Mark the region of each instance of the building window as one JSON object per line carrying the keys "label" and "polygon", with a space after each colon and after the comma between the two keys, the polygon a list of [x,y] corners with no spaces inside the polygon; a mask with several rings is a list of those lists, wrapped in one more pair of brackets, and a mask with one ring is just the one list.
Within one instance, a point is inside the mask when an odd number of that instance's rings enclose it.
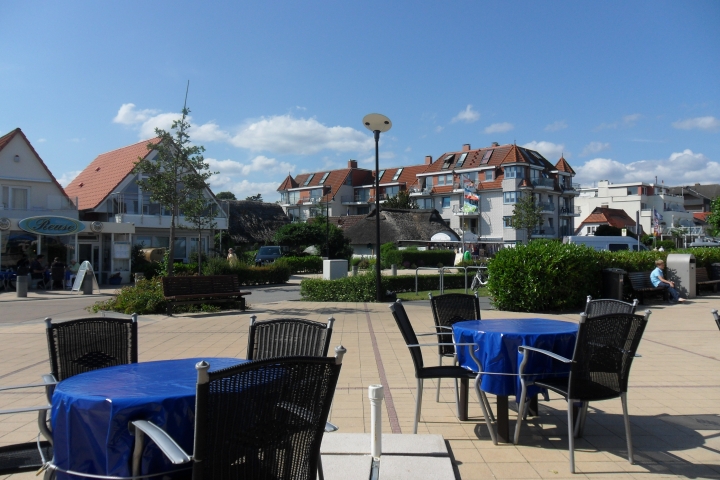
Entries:
{"label": "building window", "polygon": [[590,235],[594,235],[596,231],[597,227],[597,226],[592,225],[594,226],[588,226],[587,229],[587,234]]}
{"label": "building window", "polygon": [[152,237],[150,236],[136,236],[135,239],[135,244],[140,246],[141,244],[142,248],[147,248],[151,247],[152,241]]}
{"label": "building window", "polygon": [[174,253],[174,258],[179,259],[183,259],[187,256],[186,241],[186,237],[177,237],[174,242],[174,248],[173,255]]}
{"label": "building window", "polygon": [[510,178],[523,179],[524,177],[524,168],[520,166],[508,166],[510,167],[505,167],[505,178]]}
{"label": "building window", "polygon": [[2,206],[7,209],[20,210],[28,210],[28,199],[29,189],[25,187],[18,187],[2,186]]}
{"label": "building window", "polygon": [[490,170],[486,171],[485,172],[485,181],[490,181],[494,180],[494,172]]}
{"label": "building window", "polygon": [[313,173],[311,173],[306,180],[303,185],[303,186],[307,186],[312,180],[315,174]]}
{"label": "building window", "polygon": [[169,248],[169,237],[167,236],[154,236],[152,240],[152,247],[155,248]]}
{"label": "building window", "polygon": [[506,228],[512,228],[512,216],[504,216],[503,219],[503,227]]}
{"label": "building window", "polygon": [[397,181],[401,174],[403,170],[403,168],[399,168],[394,175],[392,179],[393,182]]}
{"label": "building window", "polygon": [[357,207],[357,214],[360,215],[365,215],[369,214],[369,207]]}
{"label": "building window", "polygon": [[326,172],[321,179],[319,183],[319,184],[323,185],[329,175],[330,172]]}
{"label": "building window", "polygon": [[399,186],[387,186],[389,187],[385,187],[385,193],[387,198],[397,195],[399,191]]}
{"label": "building window", "polygon": [[437,176],[437,185],[441,186],[444,185],[452,185],[453,181],[453,177],[452,174],[446,174],[448,175],[443,175]]}
{"label": "building window", "polygon": [[504,204],[516,204],[519,199],[521,195],[521,192],[517,191],[513,191],[509,192],[504,192]]}
{"label": "building window", "polygon": [[434,203],[432,198],[420,198],[416,200],[419,209],[433,209],[434,207]]}
{"label": "building window", "polygon": [[442,208],[445,209],[450,208],[450,197],[442,197],[441,202],[442,200]]}

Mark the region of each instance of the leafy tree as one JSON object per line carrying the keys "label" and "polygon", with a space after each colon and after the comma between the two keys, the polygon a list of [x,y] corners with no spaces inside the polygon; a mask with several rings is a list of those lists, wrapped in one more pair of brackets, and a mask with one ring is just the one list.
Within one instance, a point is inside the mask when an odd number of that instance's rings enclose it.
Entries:
{"label": "leafy tree", "polygon": [[515,230],[526,230],[528,242],[533,230],[541,225],[543,220],[542,211],[542,207],[536,204],[532,194],[526,193],[521,195],[514,207],[512,218],[512,225]]}
{"label": "leafy tree", "polygon": [[[185,105],[182,110],[182,117],[178,120],[173,121],[172,128],[173,134],[157,127],[155,130],[158,140],[147,145],[147,149],[157,153],[152,159],[139,157],[132,172],[142,174],[146,177],[138,179],[137,184],[145,191],[150,193],[150,200],[159,203],[170,212],[170,239],[168,253],[169,258],[174,258],[174,242],[177,216],[187,199],[201,196],[207,184],[207,180],[213,175],[203,157],[204,147],[191,144],[188,132],[190,125],[186,119],[190,111]],[[167,276],[173,276],[173,262],[168,262]]]}
{"label": "leafy tree", "polygon": [[417,209],[418,207],[417,203],[413,200],[408,191],[400,190],[397,195],[388,198],[383,205],[384,208],[407,209]]}
{"label": "leafy tree", "polygon": [[716,236],[720,235],[720,197],[716,197],[716,198],[712,200],[710,213],[706,219],[707,223],[710,225],[711,229],[708,233],[712,236]]}
{"label": "leafy tree", "polygon": [[237,200],[236,196],[232,192],[228,191],[224,191],[216,194],[216,198],[220,200]]}
{"label": "leafy tree", "polygon": [[[216,225],[215,219],[216,213],[215,208],[216,204],[203,195],[196,195],[185,200],[181,206],[185,219],[190,225],[190,227],[184,227],[193,229],[197,231],[197,235],[198,243],[197,242],[198,251],[201,252],[202,240],[202,230],[214,229]],[[202,271],[202,255],[198,255],[198,274],[200,275]]]}
{"label": "leafy tree", "polygon": [[262,196],[259,192],[257,195],[249,196],[245,198],[246,201],[261,202],[263,202]]}
{"label": "leafy tree", "polygon": [[341,229],[334,225],[326,225],[325,217],[315,217],[314,222],[309,222],[293,223],[282,226],[276,232],[274,238],[275,243],[279,245],[286,245],[292,248],[306,247],[312,245],[316,246],[319,252],[325,252],[326,243],[329,239],[330,259],[346,258],[350,258],[352,254],[352,250],[349,244],[350,241],[344,235]]}

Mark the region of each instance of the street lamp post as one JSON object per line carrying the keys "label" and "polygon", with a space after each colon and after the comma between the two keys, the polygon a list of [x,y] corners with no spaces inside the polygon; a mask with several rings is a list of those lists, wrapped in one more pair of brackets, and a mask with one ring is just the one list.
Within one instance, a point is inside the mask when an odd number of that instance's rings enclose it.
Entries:
{"label": "street lamp post", "polygon": [[328,193],[326,201],[326,256],[328,260],[330,260],[330,256],[329,235],[329,201],[334,200],[334,196],[331,200],[330,195],[330,193]]}
{"label": "street lamp post", "polygon": [[380,219],[379,196],[379,143],[380,133],[388,131],[392,126],[390,119],[385,116],[380,114],[373,113],[366,115],[363,119],[363,123],[366,128],[373,132],[375,141],[375,204],[376,228],[376,301],[380,303],[383,299],[381,283],[381,269],[380,246]]}

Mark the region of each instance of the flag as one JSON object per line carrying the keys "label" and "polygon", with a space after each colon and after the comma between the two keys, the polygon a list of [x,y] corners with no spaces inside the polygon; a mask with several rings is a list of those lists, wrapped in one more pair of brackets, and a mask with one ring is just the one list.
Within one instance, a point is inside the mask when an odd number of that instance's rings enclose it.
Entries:
{"label": "flag", "polygon": [[659,224],[660,220],[662,220],[662,215],[658,213],[656,209],[653,208],[653,213],[654,223],[653,228],[654,234],[655,236],[659,235],[660,231]]}
{"label": "flag", "polygon": [[468,178],[464,178],[464,201],[462,211],[468,213],[472,213],[477,211],[478,209],[479,198],[477,194],[473,184]]}

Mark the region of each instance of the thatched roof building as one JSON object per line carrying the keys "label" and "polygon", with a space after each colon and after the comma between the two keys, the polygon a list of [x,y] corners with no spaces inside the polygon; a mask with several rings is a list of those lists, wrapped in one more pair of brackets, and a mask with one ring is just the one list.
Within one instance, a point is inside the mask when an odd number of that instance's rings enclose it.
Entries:
{"label": "thatched roof building", "polygon": [[[416,209],[412,210],[390,209],[380,209],[380,235],[381,243],[407,241],[430,242],[433,236],[440,233],[447,235],[451,241],[459,240],[457,234],[445,224],[437,210],[431,209]],[[349,238],[356,254],[366,253],[368,243],[375,245],[376,235],[376,225],[375,210],[368,215],[343,231],[345,236]]]}
{"label": "thatched roof building", "polygon": [[282,226],[291,222],[279,204],[250,201],[229,201],[229,234],[237,244],[243,244],[266,243],[271,242],[276,231]]}

